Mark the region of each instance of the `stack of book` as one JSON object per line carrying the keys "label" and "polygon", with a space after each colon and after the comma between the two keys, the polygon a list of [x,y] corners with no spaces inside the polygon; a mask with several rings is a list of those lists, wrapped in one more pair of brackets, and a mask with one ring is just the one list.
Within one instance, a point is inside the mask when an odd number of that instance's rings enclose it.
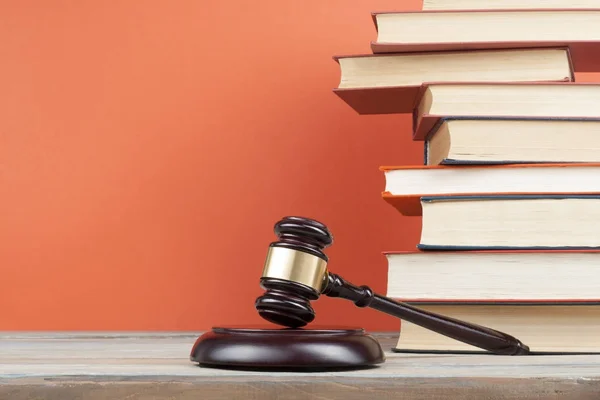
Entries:
{"label": "stack of book", "polygon": [[[424,142],[423,165],[382,166],[386,181],[383,199],[405,216],[422,219],[421,235],[414,251],[387,252],[389,296],[427,310],[501,330],[520,339],[536,353],[600,352],[600,84],[575,82],[575,72],[600,72],[600,9],[573,8],[591,6],[598,1],[426,0],[422,11],[372,13],[377,35],[370,54],[333,57],[340,65],[341,80],[334,92],[359,114],[412,113],[412,140]],[[477,352],[481,350],[402,320],[396,351],[449,352]]]}

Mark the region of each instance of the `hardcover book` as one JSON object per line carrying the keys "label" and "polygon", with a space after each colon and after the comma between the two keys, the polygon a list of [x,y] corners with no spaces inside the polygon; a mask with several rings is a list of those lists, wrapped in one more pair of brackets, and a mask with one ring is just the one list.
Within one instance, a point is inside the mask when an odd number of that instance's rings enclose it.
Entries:
{"label": "hardcover book", "polygon": [[396,53],[420,51],[474,50],[484,49],[557,47],[569,47],[576,72],[595,72],[600,70],[600,9],[565,9],[469,10],[440,10],[393,12],[373,12],[372,17],[377,33],[377,38],[371,45],[373,53]]}
{"label": "hardcover book", "polygon": [[570,82],[575,81],[574,73],[568,48],[551,48],[547,49],[524,49],[439,52],[423,52],[398,54],[335,56],[334,60],[340,65],[340,84],[332,91],[360,114],[412,113],[423,83],[434,81],[456,82],[465,81],[498,82]]}

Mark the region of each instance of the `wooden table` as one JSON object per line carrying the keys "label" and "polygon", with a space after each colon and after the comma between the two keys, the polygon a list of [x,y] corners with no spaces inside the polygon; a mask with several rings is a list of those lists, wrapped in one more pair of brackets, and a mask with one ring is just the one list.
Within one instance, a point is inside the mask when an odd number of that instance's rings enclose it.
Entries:
{"label": "wooden table", "polygon": [[88,400],[109,399],[147,400],[154,399],[202,400],[223,399],[291,399],[347,400],[362,399],[464,399],[490,400],[515,398],[522,399],[600,399],[600,356],[529,356],[517,357],[486,355],[420,355],[396,354],[389,351],[396,341],[396,334],[376,334],[386,352],[387,363],[369,370],[319,373],[265,373],[201,368],[189,361],[189,352],[199,333],[127,333],[0,333],[0,399],[83,399]]}

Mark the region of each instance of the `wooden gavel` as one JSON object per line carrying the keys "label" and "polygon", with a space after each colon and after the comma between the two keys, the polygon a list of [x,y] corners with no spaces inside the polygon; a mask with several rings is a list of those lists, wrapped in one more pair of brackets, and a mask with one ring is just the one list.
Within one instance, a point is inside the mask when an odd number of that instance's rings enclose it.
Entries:
{"label": "wooden gavel", "polygon": [[315,314],[310,302],[318,299],[322,295],[350,300],[358,307],[369,307],[410,322],[440,334],[496,354],[505,355],[522,355],[529,354],[529,347],[510,335],[496,330],[426,311],[417,308],[374,293],[368,286],[356,286],[346,281],[340,276],[329,272],[327,265],[329,260],[323,249],[333,244],[333,237],[325,225],[315,220],[299,217],[285,217],[275,224],[274,230],[279,240],[270,244],[260,283],[265,293],[256,299],[255,306],[260,316],[270,322],[290,328],[300,328],[313,321]]}

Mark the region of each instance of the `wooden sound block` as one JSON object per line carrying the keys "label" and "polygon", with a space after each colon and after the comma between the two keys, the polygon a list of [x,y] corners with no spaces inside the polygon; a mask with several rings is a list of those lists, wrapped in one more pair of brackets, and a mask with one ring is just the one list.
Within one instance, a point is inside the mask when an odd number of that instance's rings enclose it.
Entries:
{"label": "wooden sound block", "polygon": [[197,339],[191,351],[190,360],[204,367],[219,368],[283,371],[317,371],[366,368],[384,362],[385,358],[382,348],[377,340],[360,328],[321,328],[305,329],[250,327],[215,327],[210,331],[205,333]]}

